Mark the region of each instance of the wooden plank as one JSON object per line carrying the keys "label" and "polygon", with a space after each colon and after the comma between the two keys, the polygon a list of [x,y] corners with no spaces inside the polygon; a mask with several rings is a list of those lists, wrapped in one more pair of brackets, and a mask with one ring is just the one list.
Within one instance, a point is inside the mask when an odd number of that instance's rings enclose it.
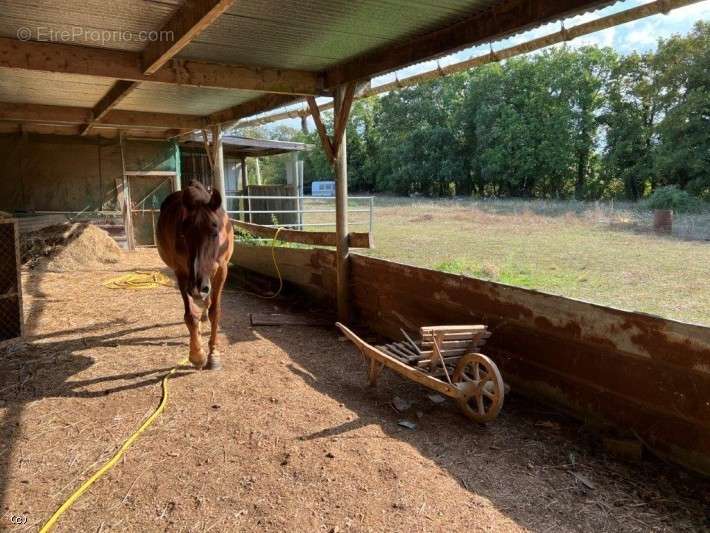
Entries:
{"label": "wooden plank", "polygon": [[[65,106],[54,106],[38,104],[24,104],[0,102],[0,120],[58,125],[65,124],[79,125],[91,123],[93,119],[92,109],[88,108]],[[182,115],[176,114],[117,110],[107,111],[101,122],[101,126],[106,126],[126,128],[149,128],[166,129],[170,128],[187,129],[193,129],[201,127],[204,123],[201,118],[193,115]]]}
{"label": "wooden plank", "polygon": [[231,6],[235,0],[188,0],[177,10],[159,32],[160,39],[150,42],[142,52],[141,61],[145,74],[153,74],[175,56]]}
{"label": "wooden plank", "polygon": [[408,361],[415,359],[418,355],[410,353],[404,349],[402,346],[397,343],[386,344],[385,346],[390,353],[396,357]]}
{"label": "wooden plank", "polygon": [[221,123],[226,129],[232,123],[237,121],[242,118],[296,102],[300,99],[290,95],[282,94],[266,94],[243,103],[211,114],[206,118],[209,124]]}
{"label": "wooden plank", "polygon": [[[172,60],[170,64],[151,75],[145,74],[141,65],[141,53],[134,52],[47,42],[27,41],[0,37],[0,68],[7,68],[46,72],[87,75],[105,78],[142,82],[148,81],[167,84],[276,93],[265,96],[281,96],[283,102],[292,101],[302,95],[323,93],[322,77],[314,72],[234,64],[223,64],[191,60]],[[272,103],[280,101],[276,98]]]}
{"label": "wooden plank", "polygon": [[126,235],[128,251],[135,251],[135,237],[133,224],[132,211],[133,213],[130,191],[130,181],[126,173],[125,154],[125,139],[123,133],[119,137],[120,150],[122,169],[122,182],[124,230]]}
{"label": "wooden plank", "polygon": [[145,176],[162,177],[160,176],[168,177],[172,177],[176,176],[176,172],[172,171],[158,171],[154,170],[152,171],[126,171],[124,175],[131,176]]}
{"label": "wooden plank", "polygon": [[[343,91],[342,100],[339,104],[334,127],[334,133],[331,146],[333,153],[337,153],[343,139],[347,125],[354,95],[356,83],[351,81],[341,90]],[[320,118],[320,114],[314,98],[310,97],[307,100],[315,121],[316,115]]]}
{"label": "wooden plank", "polygon": [[218,125],[213,125],[211,129],[211,137],[212,161],[213,165],[212,172],[212,188],[220,192],[221,198],[221,204],[223,209],[227,210],[227,203],[225,187],[224,164],[223,137],[221,127]]}
{"label": "wooden plank", "polygon": [[333,321],[299,315],[275,314],[270,315],[249,313],[251,326],[281,326],[285,325],[298,326],[321,327],[332,327]]}
{"label": "wooden plank", "polygon": [[[445,336],[445,340],[469,340],[481,334],[479,333],[447,333]],[[421,337],[422,341],[429,342],[432,340],[433,336],[432,334],[422,334]]]}
{"label": "wooden plank", "polygon": [[[319,300],[324,300],[330,303],[334,301],[335,289],[335,260],[333,251],[321,248],[314,249],[292,248],[276,248],[274,251],[282,277],[286,283],[298,287],[310,296]],[[258,277],[277,278],[271,246],[254,246],[236,241],[231,262],[230,273],[240,274],[246,277],[253,272]]]}
{"label": "wooden plank", "polygon": [[463,333],[472,332],[478,332],[485,331],[488,327],[485,325],[442,325],[438,326],[424,326],[420,328],[420,335],[431,335],[437,332],[450,332],[454,333],[465,332]]}
{"label": "wooden plank", "polygon": [[[315,232],[286,229],[281,229],[278,233],[278,240],[285,242],[290,242],[320,246],[336,246],[336,234],[333,232]],[[277,228],[272,228],[256,224],[252,224],[247,222],[231,219],[234,226],[241,229],[257,237],[274,238],[277,232]],[[369,233],[359,233],[355,232],[349,234],[349,245],[354,248],[370,248],[370,237]]]}
{"label": "wooden plank", "polygon": [[[460,349],[466,349],[471,347],[475,343],[470,340],[462,340],[460,341],[443,341],[439,344],[443,350]],[[430,348],[434,346],[434,341],[421,341],[422,348]]]}
{"label": "wooden plank", "polygon": [[326,72],[325,81],[326,87],[333,88],[350,81],[367,79],[387,72],[448,54],[476,44],[480,44],[519,31],[551,21],[560,19],[571,13],[583,10],[585,5],[591,6],[614,3],[595,0],[548,0],[544,2],[532,2],[528,0],[512,0],[492,5],[489,9],[481,10],[478,6],[470,17],[463,17],[458,23],[430,33],[413,37],[410,41],[360,55],[343,64],[337,65]]}
{"label": "wooden plank", "polygon": [[100,121],[112,109],[117,105],[138,86],[137,82],[122,80],[118,80],[92,109],[92,121],[82,126],[79,134],[83,136],[88,134],[91,130],[93,123]]}
{"label": "wooden plank", "polygon": [[[333,146],[335,153],[334,167],[335,171],[336,237],[337,307],[339,322],[348,323],[350,319],[350,283],[348,209],[347,137],[345,126],[342,127],[341,140],[337,147]],[[346,124],[349,117],[350,108],[347,101],[348,95],[348,87],[340,86],[336,89],[335,102],[335,124]]]}

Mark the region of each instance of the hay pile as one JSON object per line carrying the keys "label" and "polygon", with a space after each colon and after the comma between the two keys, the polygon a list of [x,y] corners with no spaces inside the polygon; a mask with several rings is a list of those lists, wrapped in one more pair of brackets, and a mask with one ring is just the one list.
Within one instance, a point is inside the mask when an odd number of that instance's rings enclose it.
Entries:
{"label": "hay pile", "polygon": [[22,261],[30,268],[38,268],[51,272],[66,272],[78,270],[98,270],[105,269],[107,265],[114,264],[120,261],[123,251],[107,232],[91,224],[85,223],[68,223],[44,228],[38,231],[22,236]]}

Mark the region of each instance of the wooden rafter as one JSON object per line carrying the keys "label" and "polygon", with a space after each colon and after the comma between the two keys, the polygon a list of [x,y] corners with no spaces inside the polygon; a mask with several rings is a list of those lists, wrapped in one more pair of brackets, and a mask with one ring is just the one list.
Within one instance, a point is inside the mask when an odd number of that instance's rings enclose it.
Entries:
{"label": "wooden rafter", "polygon": [[[506,48],[496,50],[492,53],[487,53],[427,71],[373,87],[367,86],[355,93],[355,99],[365,98],[415,85],[455,73],[500,61],[537,50],[622,24],[634,21],[682,7],[698,3],[703,0],[656,0],[656,1],[583,23]],[[292,109],[240,122],[239,127],[254,127],[289,118],[304,118],[311,114],[310,109],[306,106],[298,109]],[[320,112],[334,108],[334,102],[328,102],[318,106]]]}
{"label": "wooden rafter", "polygon": [[[93,110],[88,108],[65,106],[54,106],[35,104],[0,103],[0,120],[7,121],[60,125],[64,124],[73,125],[82,125],[93,122]],[[94,123],[93,127],[108,127],[172,129],[200,129],[204,124],[204,120],[200,117],[192,115],[116,110],[107,111],[100,123]]]}
{"label": "wooden rafter", "polygon": [[335,153],[337,153],[339,147],[346,129],[355,92],[356,82],[350,82],[345,85],[343,99],[336,113],[333,141],[333,148]]}
{"label": "wooden rafter", "polygon": [[99,122],[104,118],[106,114],[110,111],[117,105],[129,94],[137,87],[138,83],[124,80],[118,80],[101,99],[94,107],[92,111],[92,121],[82,126],[80,131],[80,135],[87,135],[91,130],[94,123]]}
{"label": "wooden rafter", "polygon": [[346,129],[352,103],[354,98],[356,82],[346,83],[343,89],[343,99],[335,115],[334,133],[332,139],[328,134],[324,124],[315,98],[311,96],[307,97],[307,102],[319,135],[327,159],[333,164],[335,164],[337,154]]}
{"label": "wooden rafter", "polygon": [[[128,138],[172,139],[184,132],[193,132],[190,130],[149,128],[104,126],[92,128],[91,137],[112,139],[117,138],[120,132],[124,132]],[[17,122],[0,120],[0,133],[19,133],[49,135],[71,136],[75,136],[79,135],[82,126],[74,124],[58,124],[50,125],[41,123],[25,122]]]}
{"label": "wooden rafter", "polygon": [[548,0],[543,1],[521,0],[508,0],[481,12],[475,12],[472,16],[446,28],[417,37],[407,42],[369,52],[330,69],[325,74],[325,84],[328,89],[353,80],[363,80],[420,62],[454,52],[473,45],[522,31],[543,23],[561,19],[568,15],[579,11],[584,5],[588,5],[590,9],[614,3],[610,1]]}
{"label": "wooden rafter", "polygon": [[158,34],[161,38],[150,43],[141,54],[141,62],[144,74],[153,74],[176,55],[232,5],[235,0],[187,0],[162,28]]}
{"label": "wooden rafter", "polygon": [[206,119],[209,124],[228,124],[236,121],[242,118],[285,105],[298,101],[292,96],[281,94],[266,94],[243,103],[211,114]]}
{"label": "wooden rafter", "polygon": [[199,61],[174,59],[152,75],[145,74],[141,66],[141,54],[137,52],[78,46],[47,42],[21,41],[16,39],[0,38],[0,67],[35,71],[85,75],[139,82],[147,81],[177,85],[256,91],[288,95],[323,94],[322,76],[314,72],[232,64],[222,64]]}
{"label": "wooden rafter", "polygon": [[308,97],[307,100],[316,128],[320,138],[323,149],[327,158],[332,165],[335,161],[335,155],[336,151],[323,123],[318,107],[317,103],[314,97]]}

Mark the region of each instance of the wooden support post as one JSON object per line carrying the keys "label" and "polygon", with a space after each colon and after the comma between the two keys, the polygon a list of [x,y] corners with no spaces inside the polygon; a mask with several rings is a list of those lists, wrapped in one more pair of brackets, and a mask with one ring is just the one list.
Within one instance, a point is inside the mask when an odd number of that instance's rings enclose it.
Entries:
{"label": "wooden support post", "polygon": [[256,185],[260,185],[262,184],[260,167],[260,161],[258,157],[256,157],[255,160],[256,180]]}
{"label": "wooden support post", "polygon": [[222,206],[226,211],[227,205],[225,194],[224,158],[223,151],[222,131],[219,125],[216,125],[211,128],[212,146],[212,159],[211,157],[213,175],[212,184],[213,188],[219,191],[222,197]]}
{"label": "wooden support post", "polygon": [[[339,322],[347,324],[350,318],[349,261],[348,222],[348,190],[346,134],[344,125],[339,132],[340,136],[337,140],[337,145],[333,147],[335,159],[334,163],[336,179],[336,261],[337,283],[337,313]],[[352,99],[349,95],[350,91],[346,84],[337,88],[335,96],[335,125],[347,124]]]}
{"label": "wooden support post", "polygon": [[119,139],[122,169],[122,183],[123,205],[124,230],[126,234],[128,251],[135,251],[135,240],[132,217],[132,205],[130,193],[129,179],[126,172],[125,151],[125,140],[123,132],[119,133]]}
{"label": "wooden support post", "polygon": [[305,205],[304,198],[304,161],[300,160],[297,162],[298,184],[298,188],[297,193],[299,198],[297,203],[299,211],[299,229],[304,230],[304,209]]}
{"label": "wooden support post", "polygon": [[[241,175],[243,195],[249,196],[248,187],[248,172],[246,158],[241,158]],[[252,222],[251,207],[251,202],[250,198],[246,199],[243,199],[242,203],[243,205],[242,210],[246,210],[250,213],[243,213],[243,220],[245,221]]]}

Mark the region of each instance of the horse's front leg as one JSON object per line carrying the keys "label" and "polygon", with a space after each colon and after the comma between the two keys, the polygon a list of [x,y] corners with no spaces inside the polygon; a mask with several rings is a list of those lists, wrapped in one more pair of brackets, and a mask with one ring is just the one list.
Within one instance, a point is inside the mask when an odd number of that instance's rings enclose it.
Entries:
{"label": "horse's front leg", "polygon": [[190,345],[189,360],[196,368],[200,369],[204,367],[207,361],[207,358],[203,349],[200,334],[200,318],[203,310],[199,308],[188,294],[187,289],[187,280],[183,278],[178,278],[178,281],[184,305],[184,319],[190,335]]}
{"label": "horse's front leg", "polygon": [[211,330],[209,342],[209,354],[207,366],[208,369],[221,369],[221,364],[219,358],[220,353],[217,348],[217,339],[219,324],[221,317],[221,301],[223,288],[227,275],[227,263],[220,265],[217,270],[211,281],[212,289],[211,300],[209,308],[209,315]]}

